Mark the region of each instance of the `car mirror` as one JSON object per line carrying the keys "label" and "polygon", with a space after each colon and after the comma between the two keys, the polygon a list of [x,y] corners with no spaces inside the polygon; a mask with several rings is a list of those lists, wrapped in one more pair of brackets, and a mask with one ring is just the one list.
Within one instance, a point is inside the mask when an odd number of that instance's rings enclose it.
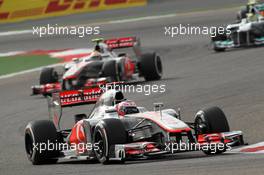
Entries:
{"label": "car mirror", "polygon": [[162,103],[154,103],[154,111],[161,111],[161,110],[164,106],[164,104]]}

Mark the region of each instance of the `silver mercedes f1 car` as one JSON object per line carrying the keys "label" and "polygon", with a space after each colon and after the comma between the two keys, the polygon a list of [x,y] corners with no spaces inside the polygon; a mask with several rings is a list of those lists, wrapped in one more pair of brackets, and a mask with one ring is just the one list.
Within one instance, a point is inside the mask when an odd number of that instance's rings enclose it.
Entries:
{"label": "silver mercedes f1 car", "polygon": [[251,13],[247,13],[247,18],[240,19],[242,20],[238,22],[233,24],[228,25],[225,32],[219,33],[214,37],[211,37],[213,48],[216,52],[219,52],[224,51],[229,48],[236,48],[254,46],[259,46],[264,44],[264,13],[259,13],[255,14]]}

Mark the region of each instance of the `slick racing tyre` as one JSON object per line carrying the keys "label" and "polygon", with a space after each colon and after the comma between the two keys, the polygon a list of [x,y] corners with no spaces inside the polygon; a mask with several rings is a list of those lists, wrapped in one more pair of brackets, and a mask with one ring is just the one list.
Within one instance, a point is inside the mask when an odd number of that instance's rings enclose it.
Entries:
{"label": "slick racing tyre", "polygon": [[264,22],[261,22],[257,23],[253,23],[251,27],[251,33],[254,37],[254,39],[259,37],[263,37],[264,35]]}
{"label": "slick racing tyre", "polygon": [[160,56],[159,56],[155,53],[147,53],[142,55],[139,61],[139,69],[141,73],[145,79],[146,81],[150,81],[157,80],[161,79],[163,73],[162,62]]}
{"label": "slick racing tyre", "polygon": [[214,37],[212,36],[211,38],[213,42],[218,41],[223,41],[227,40],[227,36],[226,33],[218,33],[218,31]]}
{"label": "slick racing tyre", "polygon": [[[203,110],[198,111],[195,118],[195,128],[196,134],[204,134],[215,133],[228,132],[230,131],[228,122],[224,113],[219,107],[213,107]],[[203,127],[204,128],[199,128],[198,125],[202,125]],[[200,130],[201,129],[203,130]]]}
{"label": "slick racing tyre", "polygon": [[227,49],[226,48],[222,48],[218,47],[214,42],[213,45],[213,50],[216,52],[223,52]]}
{"label": "slick racing tyre", "polygon": [[104,63],[102,67],[102,77],[110,77],[112,82],[115,82],[119,81],[119,76],[117,64],[115,60],[111,60],[104,62]]}
{"label": "slick racing tyre", "polygon": [[42,70],[40,76],[40,85],[42,85],[50,83],[54,83],[58,82],[58,73],[53,69],[55,68],[45,68],[43,69]]}
{"label": "slick racing tyre", "polygon": [[[32,163],[33,165],[48,164],[56,163],[58,159],[60,152],[59,148],[55,148],[55,145],[60,145],[56,143],[59,142],[58,134],[54,125],[51,121],[47,120],[40,120],[38,121],[31,122],[26,126],[25,133],[25,145],[26,153],[28,158]],[[53,145],[54,147],[50,146]]]}
{"label": "slick racing tyre", "polygon": [[[198,111],[195,117],[195,121],[194,123],[195,129],[195,133],[197,137],[201,134],[208,134],[225,132],[229,132],[230,130],[228,122],[224,113],[219,107],[212,107],[207,109]],[[216,152],[212,153],[212,151],[210,150],[206,150],[202,151],[206,154],[220,154],[226,150],[217,150]]]}
{"label": "slick racing tyre", "polygon": [[240,10],[237,14],[237,18],[238,22],[241,22],[242,19],[247,18],[247,12],[248,14],[247,8],[244,8]]}
{"label": "slick racing tyre", "polygon": [[215,42],[220,41],[226,41],[227,40],[227,36],[224,32],[224,34],[216,33],[216,36],[215,37],[211,37],[212,43],[213,41],[213,47],[214,51],[218,52],[222,52],[226,50],[225,48],[221,48],[217,46]]}
{"label": "slick racing tyre", "polygon": [[[117,144],[123,144],[127,143],[127,133],[123,124],[119,119],[109,118],[110,119],[105,119],[98,123],[95,128],[94,130],[93,139],[95,145],[94,148],[94,152],[98,161],[102,163],[103,164],[108,164],[110,155],[114,150],[114,145]],[[120,153],[121,158],[121,162],[124,162],[125,155],[124,154],[126,153]]]}

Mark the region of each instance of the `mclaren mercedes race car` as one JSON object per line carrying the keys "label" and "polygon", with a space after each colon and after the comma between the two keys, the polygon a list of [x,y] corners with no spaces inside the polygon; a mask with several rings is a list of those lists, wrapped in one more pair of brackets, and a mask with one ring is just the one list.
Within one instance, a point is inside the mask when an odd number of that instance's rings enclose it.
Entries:
{"label": "mclaren mercedes race car", "polygon": [[[94,88],[95,89],[63,91],[57,93],[53,93],[52,97],[48,97],[50,116],[54,120],[46,120],[32,121],[26,126],[25,133],[25,146],[28,159],[34,164],[56,163],[59,159],[97,160],[103,164],[111,163],[113,161],[118,161],[123,162],[132,159],[141,159],[186,151],[202,150],[206,154],[221,154],[231,147],[243,144],[243,136],[241,131],[231,131],[225,115],[221,109],[216,107],[200,110],[195,116],[194,122],[185,122],[181,120],[181,116],[179,110],[169,109],[163,109],[163,103],[154,103],[154,111],[148,111],[146,108],[137,106],[135,102],[125,99],[122,92],[114,89],[108,90],[101,95],[102,90]],[[92,103],[97,102],[90,114],[86,115],[86,110],[75,115],[75,123],[71,129],[62,129],[60,123],[62,116],[62,112],[66,107]],[[187,147],[192,149],[187,149],[186,145],[191,147]]]}
{"label": "mclaren mercedes race car", "polygon": [[238,23],[228,25],[225,32],[219,33],[214,37],[211,38],[213,49],[217,52],[225,51],[226,49],[231,48],[247,47],[252,46],[259,46],[264,44],[264,17],[263,19],[262,17],[255,21],[251,21],[248,19],[242,19],[242,21]]}
{"label": "mclaren mercedes race car", "polygon": [[[94,86],[111,82],[123,81],[126,82],[132,82],[139,81],[142,76],[146,81],[159,80],[162,76],[163,71],[161,58],[156,52],[148,53],[142,53],[140,45],[140,40],[135,37],[125,37],[127,38],[108,39],[110,40],[97,39],[93,40],[96,44],[89,56],[82,58],[76,58],[71,62],[65,65],[63,73],[59,74],[54,68],[46,68],[42,70],[39,81],[41,85],[32,86],[32,94],[34,95],[38,94],[49,95],[53,92],[56,92],[62,90],[71,90]],[[133,50],[127,53],[121,52],[117,53],[113,51],[127,48],[132,48]]]}

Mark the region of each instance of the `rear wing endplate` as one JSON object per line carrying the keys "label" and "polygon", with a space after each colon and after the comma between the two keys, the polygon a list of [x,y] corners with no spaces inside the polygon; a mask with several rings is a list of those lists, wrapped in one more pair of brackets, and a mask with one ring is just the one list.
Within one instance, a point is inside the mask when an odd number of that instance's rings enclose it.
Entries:
{"label": "rear wing endplate", "polygon": [[115,85],[121,85],[124,83],[122,82],[114,82],[112,83],[108,83],[103,86],[97,86],[86,89],[78,90],[60,91],[62,92],[53,93],[52,96],[47,98],[48,102],[49,118],[54,121],[53,122],[57,128],[58,129],[60,129],[60,121],[62,116],[63,108],[67,107],[78,106],[88,104],[95,104],[102,94],[109,88],[115,88]]}
{"label": "rear wing endplate", "polygon": [[95,88],[79,90],[61,91],[62,92],[53,93],[52,96],[47,98],[48,102],[49,117],[53,122],[58,130],[59,128],[60,130],[60,122],[62,115],[63,108],[67,107],[78,106],[88,104],[92,104],[96,103],[98,99],[104,91],[99,87],[95,87]]}

